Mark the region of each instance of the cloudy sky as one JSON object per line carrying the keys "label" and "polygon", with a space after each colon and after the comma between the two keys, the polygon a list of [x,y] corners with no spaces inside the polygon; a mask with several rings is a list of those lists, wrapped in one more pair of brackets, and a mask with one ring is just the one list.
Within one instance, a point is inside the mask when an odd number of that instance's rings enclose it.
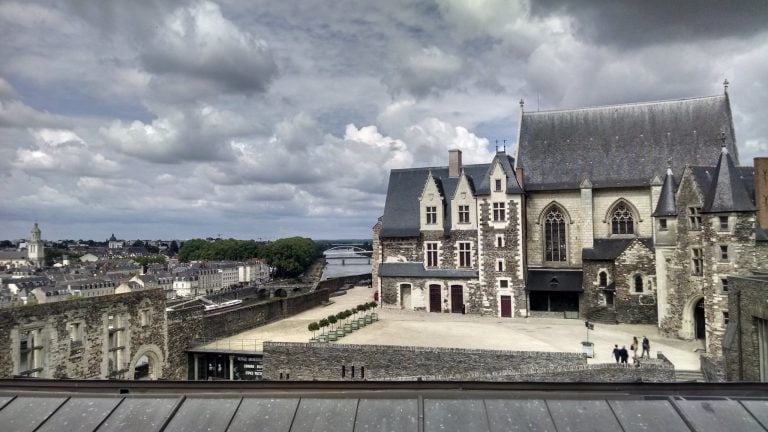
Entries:
{"label": "cloudy sky", "polygon": [[549,109],[718,94],[728,77],[742,164],[756,155],[768,155],[768,1],[747,2],[646,0],[641,2],[535,1],[490,0],[380,1],[341,0],[179,1],[162,0],[0,1],[0,239],[26,237],[34,219],[40,222],[45,239],[107,238],[112,232],[123,238],[184,238],[222,235],[240,238],[274,238],[298,234],[315,238],[366,237],[381,212],[390,168],[446,164],[448,148],[462,148],[467,163],[489,162],[495,141],[515,143],[519,100],[524,97],[527,109]]}

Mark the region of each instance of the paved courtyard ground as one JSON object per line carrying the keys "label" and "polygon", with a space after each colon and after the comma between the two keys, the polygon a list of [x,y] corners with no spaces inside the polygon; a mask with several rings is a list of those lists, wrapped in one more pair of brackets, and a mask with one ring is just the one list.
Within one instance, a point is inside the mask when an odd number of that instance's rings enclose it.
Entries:
{"label": "paved courtyard ground", "polygon": [[[403,345],[418,346],[510,350],[581,352],[581,342],[587,338],[583,320],[574,320],[539,318],[501,318],[378,309],[380,320],[341,339],[337,343],[354,344]],[[307,328],[307,324],[373,299],[373,289],[357,286],[345,295],[331,298],[334,304],[314,308],[284,320],[246,331],[205,346],[209,348],[237,349],[241,346],[261,352],[263,341],[307,342],[311,335]],[[640,340],[646,335],[650,340],[652,353],[663,352],[675,365],[677,369],[699,369],[699,353],[694,350],[703,348],[703,343],[662,337],[655,325],[607,325],[595,324],[595,331],[590,331],[589,340],[595,343],[595,357],[589,363],[599,363],[613,361],[611,354],[614,344],[630,346],[634,335]]]}

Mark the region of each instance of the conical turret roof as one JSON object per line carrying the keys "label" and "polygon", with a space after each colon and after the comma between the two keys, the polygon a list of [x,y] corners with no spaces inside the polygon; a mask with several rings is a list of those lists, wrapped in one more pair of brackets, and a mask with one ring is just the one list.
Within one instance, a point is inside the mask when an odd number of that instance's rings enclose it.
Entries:
{"label": "conical turret roof", "polygon": [[726,147],[723,148],[714,172],[714,176],[709,190],[706,195],[702,212],[714,213],[737,212],[751,212],[756,210],[750,198],[749,192],[744,184]]}

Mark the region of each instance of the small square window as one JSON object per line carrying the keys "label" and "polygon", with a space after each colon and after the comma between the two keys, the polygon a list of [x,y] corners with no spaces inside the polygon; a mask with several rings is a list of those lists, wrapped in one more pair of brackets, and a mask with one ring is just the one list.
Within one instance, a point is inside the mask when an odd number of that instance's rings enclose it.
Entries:
{"label": "small square window", "polygon": [[668,231],[667,220],[666,218],[662,218],[660,219],[659,220],[659,230],[662,231]]}
{"label": "small square window", "polygon": [[502,182],[500,179],[496,179],[495,182],[495,191],[498,192],[502,191]]}
{"label": "small square window", "polygon": [[505,279],[501,279],[503,280],[499,280],[499,287],[502,288],[508,288],[509,284],[509,281]]}
{"label": "small square window", "polygon": [[726,245],[720,245],[720,260],[722,261],[726,261],[729,259],[728,250],[728,246]]}
{"label": "small square window", "polygon": [[728,291],[728,279],[726,278],[721,278],[721,291],[725,293],[729,292]]}
{"label": "small square window", "polygon": [[719,224],[720,230],[726,231],[729,230],[729,220],[728,216],[720,216],[719,219]]}
{"label": "small square window", "polygon": [[723,321],[723,325],[726,326],[728,325],[729,321],[729,313],[727,312],[722,312]]}
{"label": "small square window", "polygon": [[497,259],[497,271],[499,272],[503,272],[504,270],[504,263],[503,259],[499,259],[498,261]]}
{"label": "small square window", "polygon": [[496,236],[496,247],[499,248],[503,248],[505,244],[504,237],[504,235],[503,234],[499,234],[497,235]]}

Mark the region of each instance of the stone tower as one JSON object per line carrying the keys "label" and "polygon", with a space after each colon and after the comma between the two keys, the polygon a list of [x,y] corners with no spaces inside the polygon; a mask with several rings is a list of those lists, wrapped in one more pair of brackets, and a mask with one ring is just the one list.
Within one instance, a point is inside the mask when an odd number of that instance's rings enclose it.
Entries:
{"label": "stone tower", "polygon": [[44,244],[41,238],[41,232],[36,221],[33,228],[31,231],[31,236],[28,243],[28,259],[35,267],[40,268],[44,266],[45,260]]}

